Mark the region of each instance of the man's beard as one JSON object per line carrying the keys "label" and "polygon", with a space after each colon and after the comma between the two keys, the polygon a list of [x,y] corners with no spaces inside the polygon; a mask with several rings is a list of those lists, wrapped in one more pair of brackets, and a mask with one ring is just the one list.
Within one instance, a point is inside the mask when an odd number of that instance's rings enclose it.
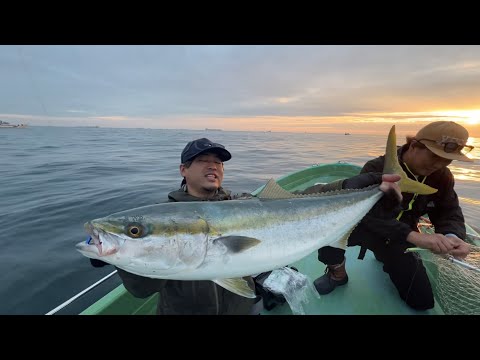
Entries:
{"label": "man's beard", "polygon": [[220,187],[218,187],[214,185],[207,187],[202,187],[202,188],[205,192],[212,193],[212,194],[217,192],[219,188]]}

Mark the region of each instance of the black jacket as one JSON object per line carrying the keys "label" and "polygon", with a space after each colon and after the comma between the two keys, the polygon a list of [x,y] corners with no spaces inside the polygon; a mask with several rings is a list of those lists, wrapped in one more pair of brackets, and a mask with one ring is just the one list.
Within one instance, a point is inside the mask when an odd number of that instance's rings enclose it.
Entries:
{"label": "black jacket", "polygon": [[[129,273],[121,269],[117,268],[119,276],[120,276],[126,289],[136,297],[143,298],[147,297],[159,291],[159,301],[157,311],[158,314],[179,314],[194,314],[199,315],[222,314],[227,315],[232,314],[245,315],[249,314],[254,303],[254,299],[246,298],[235,294],[219,286],[211,281],[189,281],[154,279],[143,277]],[[183,188],[168,194],[168,202],[193,201],[205,201],[187,193]],[[216,196],[208,201],[220,201],[232,199],[230,192],[220,188]],[[253,288],[253,280],[250,276],[244,278],[251,283]]]}
{"label": "black jacket", "polygon": [[[401,208],[386,208],[385,203],[380,202],[364,218],[352,234],[349,240],[349,245],[360,245],[362,236],[373,236],[384,240],[389,239],[395,241],[403,242],[411,231],[418,231],[417,225],[420,217],[427,214],[435,228],[435,232],[444,234],[453,233],[461,239],[465,239],[466,231],[463,213],[459,205],[458,197],[454,189],[454,178],[449,169],[445,167],[429,175],[424,183],[439,190],[433,195],[418,195],[412,206],[412,210],[407,210],[414,194],[402,193],[403,197]],[[360,173],[373,172],[382,173],[384,164],[384,155],[367,162],[362,169]],[[408,144],[398,148],[398,158],[402,160],[402,155],[407,150]],[[405,172],[410,178],[415,179],[406,168],[401,160],[401,165]],[[404,211],[399,222],[396,218],[402,208]],[[420,182],[424,177],[419,177]]]}

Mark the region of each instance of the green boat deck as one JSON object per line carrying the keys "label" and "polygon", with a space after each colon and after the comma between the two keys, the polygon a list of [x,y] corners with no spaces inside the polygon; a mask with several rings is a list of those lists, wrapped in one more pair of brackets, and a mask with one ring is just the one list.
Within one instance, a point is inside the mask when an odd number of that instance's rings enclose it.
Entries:
{"label": "green boat deck", "polygon": [[[399,296],[397,291],[387,274],[382,270],[383,264],[376,260],[372,252],[368,251],[363,260],[357,259],[360,247],[352,247],[347,249],[346,256],[346,269],[350,280],[346,285],[338,287],[329,294],[320,296],[320,300],[312,295],[304,306],[306,314],[314,315],[396,315],[423,314],[427,315],[444,314],[438,304],[432,309],[427,311],[416,311],[408,307]],[[318,261],[316,252],[294,265],[302,273],[308,276],[311,281],[324,274],[325,265]],[[288,315],[292,314],[289,306],[284,304],[269,311],[264,311],[263,314],[282,315]]]}

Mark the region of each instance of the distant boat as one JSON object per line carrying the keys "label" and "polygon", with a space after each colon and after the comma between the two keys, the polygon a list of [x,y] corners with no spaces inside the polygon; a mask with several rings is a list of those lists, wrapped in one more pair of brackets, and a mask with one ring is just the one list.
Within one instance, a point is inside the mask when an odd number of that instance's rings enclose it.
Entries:
{"label": "distant boat", "polygon": [[205,131],[224,131],[222,129],[210,128],[205,128]]}
{"label": "distant boat", "polygon": [[345,135],[352,135],[350,133],[346,132],[345,131]]}
{"label": "distant boat", "polygon": [[1,121],[0,119],[0,128],[25,128],[28,126],[25,124],[11,124],[7,122]]}

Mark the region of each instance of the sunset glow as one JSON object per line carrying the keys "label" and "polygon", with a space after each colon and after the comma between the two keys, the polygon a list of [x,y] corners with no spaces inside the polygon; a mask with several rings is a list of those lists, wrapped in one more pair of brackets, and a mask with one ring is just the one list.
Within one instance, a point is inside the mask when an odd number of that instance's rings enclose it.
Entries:
{"label": "sunset glow", "polygon": [[440,116],[444,116],[452,118],[452,121],[458,121],[459,123],[463,123],[469,125],[476,125],[480,124],[480,110],[455,110],[453,111],[444,111],[434,112],[434,114]]}
{"label": "sunset glow", "polygon": [[27,45],[0,45],[0,93],[0,120],[32,126],[91,126],[121,128],[144,128],[201,130],[213,128],[229,131],[252,131],[322,133],[383,134],[395,123],[399,135],[415,133],[424,124],[437,120],[454,121],[466,126],[471,136],[480,138],[480,46],[444,45],[434,46],[412,45],[353,45],[269,46],[109,45],[96,46],[82,45],[41,46]]}

